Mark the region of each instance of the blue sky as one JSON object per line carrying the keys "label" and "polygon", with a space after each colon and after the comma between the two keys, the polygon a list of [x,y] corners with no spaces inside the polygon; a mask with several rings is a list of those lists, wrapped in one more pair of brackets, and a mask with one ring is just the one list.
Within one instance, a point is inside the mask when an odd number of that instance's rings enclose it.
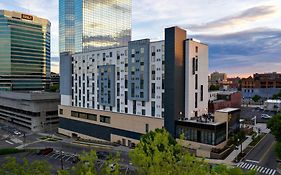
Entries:
{"label": "blue sky", "polygon": [[[225,72],[232,76],[237,75],[248,75],[257,72],[273,72],[271,71],[281,72],[281,0],[180,0],[174,1],[168,0],[133,0],[133,39],[151,38],[153,40],[158,40],[163,39],[163,31],[165,27],[177,25],[188,30],[189,37],[194,37],[209,45],[210,58],[209,73],[215,70]],[[46,18],[50,20],[52,24],[52,70],[58,72],[58,0],[0,0],[0,9],[16,10]]]}

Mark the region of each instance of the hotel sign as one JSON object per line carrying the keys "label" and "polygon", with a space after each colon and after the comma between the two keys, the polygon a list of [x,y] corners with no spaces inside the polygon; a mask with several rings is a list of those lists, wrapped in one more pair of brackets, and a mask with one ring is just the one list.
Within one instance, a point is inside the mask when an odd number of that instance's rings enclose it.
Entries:
{"label": "hotel sign", "polygon": [[33,20],[33,16],[28,15],[24,14],[22,14],[21,17],[23,19],[29,20]]}

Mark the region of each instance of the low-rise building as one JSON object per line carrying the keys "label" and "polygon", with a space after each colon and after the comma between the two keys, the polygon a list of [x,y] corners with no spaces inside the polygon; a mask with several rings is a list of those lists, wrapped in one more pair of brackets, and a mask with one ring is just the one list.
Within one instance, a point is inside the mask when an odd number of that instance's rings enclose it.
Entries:
{"label": "low-rise building", "polygon": [[11,92],[8,91],[4,92],[0,92],[0,119],[7,122],[29,129],[33,131],[51,130],[57,127],[59,119],[58,116],[58,106],[60,101],[60,97],[58,93],[50,93],[38,91],[30,92]]}
{"label": "low-rise building", "polygon": [[254,77],[251,76],[247,78],[242,79],[242,92],[243,98],[248,99],[250,99],[256,95],[260,96],[261,97],[264,99],[268,99],[272,98],[273,95],[278,93],[281,89],[281,73],[272,72],[274,73],[257,74],[257,73],[252,76]]}
{"label": "low-rise building", "polygon": [[192,119],[194,120],[182,121],[177,121],[177,130],[178,138],[182,134],[184,135],[185,141],[183,141],[184,145],[187,145],[190,149],[194,149],[196,152],[196,156],[205,157],[210,158],[212,149],[223,149],[227,144],[228,139],[230,134],[237,132],[239,129],[240,109],[236,108],[224,108],[226,109],[217,110],[213,116],[209,115],[205,115],[198,117]]}
{"label": "low-rise building", "polygon": [[281,110],[281,100],[266,100],[264,103],[264,109],[266,110],[280,112]]}
{"label": "low-rise building", "polygon": [[212,92],[209,92],[209,96],[208,111],[209,113],[213,113],[217,110],[223,109],[226,108],[241,108],[241,92],[235,91],[216,91]]}

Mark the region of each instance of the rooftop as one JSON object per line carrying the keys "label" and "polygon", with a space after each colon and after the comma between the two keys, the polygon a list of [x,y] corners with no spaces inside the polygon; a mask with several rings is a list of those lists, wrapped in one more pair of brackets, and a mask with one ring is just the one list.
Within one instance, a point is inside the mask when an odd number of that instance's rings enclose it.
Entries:
{"label": "rooftop", "polygon": [[281,103],[281,100],[266,100],[267,103]]}
{"label": "rooftop", "polygon": [[12,99],[17,100],[25,100],[32,101],[49,100],[58,100],[60,99],[60,95],[59,93],[55,93],[42,91],[1,91],[0,94],[0,98]]}
{"label": "rooftop", "polygon": [[240,110],[239,108],[225,108],[223,109],[218,110],[215,112],[228,113]]}

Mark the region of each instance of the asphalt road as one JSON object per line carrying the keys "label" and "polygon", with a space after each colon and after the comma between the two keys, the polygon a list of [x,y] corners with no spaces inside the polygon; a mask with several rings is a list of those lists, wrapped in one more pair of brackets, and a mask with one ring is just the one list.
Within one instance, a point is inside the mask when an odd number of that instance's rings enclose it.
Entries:
{"label": "asphalt road", "polygon": [[246,160],[254,161],[258,162],[259,165],[268,167],[269,168],[276,168],[277,164],[275,155],[274,150],[275,139],[273,135],[271,134],[267,134],[255,148],[246,156]]}
{"label": "asphalt road", "polygon": [[254,117],[256,116],[257,118],[257,123],[265,123],[269,120],[267,119],[263,119],[261,118],[261,114],[267,114],[271,116],[272,116],[276,113],[269,111],[259,110],[255,108],[251,107],[242,107],[241,110],[240,118],[243,119],[250,120]]}

